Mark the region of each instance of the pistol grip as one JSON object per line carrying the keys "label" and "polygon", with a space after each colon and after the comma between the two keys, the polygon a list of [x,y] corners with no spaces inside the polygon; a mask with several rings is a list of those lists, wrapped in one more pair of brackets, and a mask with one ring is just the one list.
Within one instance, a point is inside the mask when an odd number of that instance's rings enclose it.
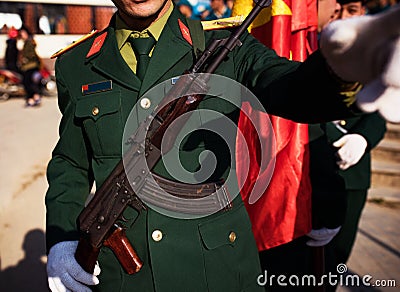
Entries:
{"label": "pistol grip", "polygon": [[115,226],[114,230],[108,238],[104,241],[103,245],[108,247],[112,250],[119,261],[121,265],[128,274],[133,274],[139,272],[143,264],[143,263],[133,248],[125,234],[125,230],[119,226]]}

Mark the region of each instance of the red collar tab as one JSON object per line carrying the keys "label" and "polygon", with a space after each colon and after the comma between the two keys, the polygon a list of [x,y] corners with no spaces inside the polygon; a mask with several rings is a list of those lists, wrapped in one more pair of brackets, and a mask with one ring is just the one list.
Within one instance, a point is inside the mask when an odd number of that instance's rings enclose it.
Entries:
{"label": "red collar tab", "polygon": [[189,30],[187,26],[179,19],[178,18],[178,22],[180,29],[180,30],[184,39],[192,46],[193,45]]}
{"label": "red collar tab", "polygon": [[100,51],[104,43],[105,39],[107,35],[107,32],[106,32],[96,37],[87,55],[86,54],[86,58],[88,58],[92,56]]}

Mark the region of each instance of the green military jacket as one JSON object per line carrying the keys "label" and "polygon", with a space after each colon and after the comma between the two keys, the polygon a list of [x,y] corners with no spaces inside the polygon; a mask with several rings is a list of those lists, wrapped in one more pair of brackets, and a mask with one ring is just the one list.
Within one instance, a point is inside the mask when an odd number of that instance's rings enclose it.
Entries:
{"label": "green military jacket", "polygon": [[338,170],[339,174],[344,180],[346,189],[368,189],[371,184],[371,156],[370,152],[384,137],[386,130],[386,121],[377,113],[372,113],[370,114],[366,114],[351,118],[340,120],[337,126],[331,122],[324,124],[327,139],[330,145],[344,135],[343,128],[349,134],[358,134],[364,137],[368,143],[366,151],[358,163],[345,170]]}
{"label": "green military jacket", "polygon": [[[310,173],[312,186],[313,216],[315,225],[334,228],[343,224],[345,218],[346,208],[346,190],[365,190],[369,188],[371,183],[371,156],[370,152],[383,138],[386,131],[386,121],[377,113],[371,113],[341,120],[337,123],[331,122],[320,124],[313,124],[309,126],[310,142],[309,146],[310,152]],[[336,155],[337,149],[332,146],[332,144],[346,134],[361,134],[367,141],[368,145],[365,153],[358,163],[345,170],[340,170],[336,163],[337,158]]]}
{"label": "green military jacket", "polygon": [[336,163],[335,150],[327,139],[326,133],[321,125],[325,124],[309,124],[309,131],[310,171],[310,178],[312,189],[312,208],[313,228],[318,229],[324,227],[332,229],[342,225],[345,219],[346,205],[346,196],[344,180],[339,174],[338,167]]}
{"label": "green military jacket", "polygon": [[[122,157],[122,140],[124,125],[132,109],[143,94],[158,83],[180,75],[193,64],[195,57],[192,45],[183,37],[178,22],[178,18],[187,26],[187,21],[175,8],[154,49],[146,75],[142,84],[124,61],[117,48],[113,19],[108,28],[59,57],[56,63],[56,76],[58,84],[59,105],[62,115],[59,140],[52,154],[47,173],[49,187],[46,196],[47,218],[47,250],[58,242],[79,239],[76,220],[83,207],[94,182],[98,188]],[[139,273],[127,276],[109,248],[102,248],[99,259],[101,269],[100,284],[96,289],[106,291],[255,291],[262,289],[257,283],[257,277],[261,274],[257,250],[251,230],[251,225],[240,196],[235,197],[232,209],[196,219],[178,219],[167,216],[150,208],[139,215],[131,209],[125,211],[127,236],[145,264]],[[243,84],[257,96],[269,113],[302,122],[318,122],[342,118],[352,115],[339,93],[339,86],[326,69],[326,63],[318,52],[303,64],[292,62],[280,57],[246,33],[241,39],[242,45],[232,51],[218,68],[216,74],[226,76]],[[197,135],[194,143],[180,148],[184,163],[189,170],[198,169],[198,153],[205,149],[216,151],[216,156],[223,153],[223,143],[219,143],[205,135]],[[204,100],[199,107],[217,110],[237,123],[239,111],[228,102],[210,98]],[[86,94],[82,86],[111,81],[113,86],[109,90]],[[229,30],[205,31],[206,45],[214,38],[223,38],[229,35]],[[212,178],[224,177],[230,165],[221,162]],[[156,106],[154,101],[149,109],[137,107],[138,121],[145,116]],[[154,170],[164,176],[169,177],[162,164],[158,164]],[[98,35],[102,40],[101,48],[89,54],[99,39]],[[320,88],[327,89],[322,100]],[[239,95],[231,99],[240,99]]]}

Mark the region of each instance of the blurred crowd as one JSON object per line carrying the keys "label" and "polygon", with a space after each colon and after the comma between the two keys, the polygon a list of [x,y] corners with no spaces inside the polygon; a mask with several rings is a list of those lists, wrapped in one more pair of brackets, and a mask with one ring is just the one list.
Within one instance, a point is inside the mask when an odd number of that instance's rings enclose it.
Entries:
{"label": "blurred crowd", "polygon": [[213,20],[228,17],[230,17],[232,13],[232,9],[234,1],[232,0],[177,0],[176,3],[180,10],[186,17],[194,19],[207,20]]}
{"label": "blurred crowd", "polygon": [[[186,17],[194,19],[207,20],[213,20],[232,16],[231,15],[234,2],[233,0],[175,0],[175,2],[181,11]],[[368,0],[365,5],[367,14],[375,14],[384,11],[388,9],[392,6],[399,2],[399,0]]]}
{"label": "blurred crowd", "polygon": [[366,3],[367,14],[375,14],[384,11],[388,9],[392,6],[400,2],[399,0],[367,0]]}
{"label": "blurred crowd", "polygon": [[42,59],[38,54],[36,49],[37,45],[33,35],[27,27],[23,26],[18,30],[13,27],[9,28],[7,32],[8,36],[6,43],[6,47],[4,59],[5,67],[6,71],[2,70],[2,82],[6,82],[5,77],[12,75],[15,79],[19,79],[19,82],[23,85],[25,92],[25,107],[35,107],[41,104],[42,96],[41,98],[42,82],[43,78],[48,74],[47,70],[43,67]]}

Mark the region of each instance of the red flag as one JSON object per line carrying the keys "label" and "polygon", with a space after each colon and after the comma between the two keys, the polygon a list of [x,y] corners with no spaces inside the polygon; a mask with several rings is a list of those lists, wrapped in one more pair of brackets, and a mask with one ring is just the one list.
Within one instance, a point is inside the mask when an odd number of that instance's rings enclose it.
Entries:
{"label": "red flag", "polygon": [[[311,228],[311,187],[309,177],[308,126],[304,124],[299,124],[282,118],[253,111],[248,104],[243,104],[238,126],[245,138],[247,146],[238,139],[237,144],[237,169],[240,185],[244,184],[241,193],[251,220],[256,241],[260,251],[286,243],[309,232]],[[278,55],[302,62],[316,48],[317,6],[316,0],[274,0],[271,7],[264,9],[249,28],[252,35],[269,47],[276,51]],[[275,157],[275,168],[267,188],[256,202],[248,201],[256,184],[267,184],[269,179],[267,174],[269,170],[260,166],[260,146],[257,139],[258,135],[255,126],[259,129],[268,124],[270,119],[276,138]],[[247,15],[253,4],[252,0],[236,0],[233,9],[233,15]],[[246,155],[241,154],[246,149],[245,145],[249,148],[249,161],[245,160]],[[245,166],[250,164],[249,173],[244,173]],[[255,115],[257,123],[253,126],[250,120],[254,120]]]}

